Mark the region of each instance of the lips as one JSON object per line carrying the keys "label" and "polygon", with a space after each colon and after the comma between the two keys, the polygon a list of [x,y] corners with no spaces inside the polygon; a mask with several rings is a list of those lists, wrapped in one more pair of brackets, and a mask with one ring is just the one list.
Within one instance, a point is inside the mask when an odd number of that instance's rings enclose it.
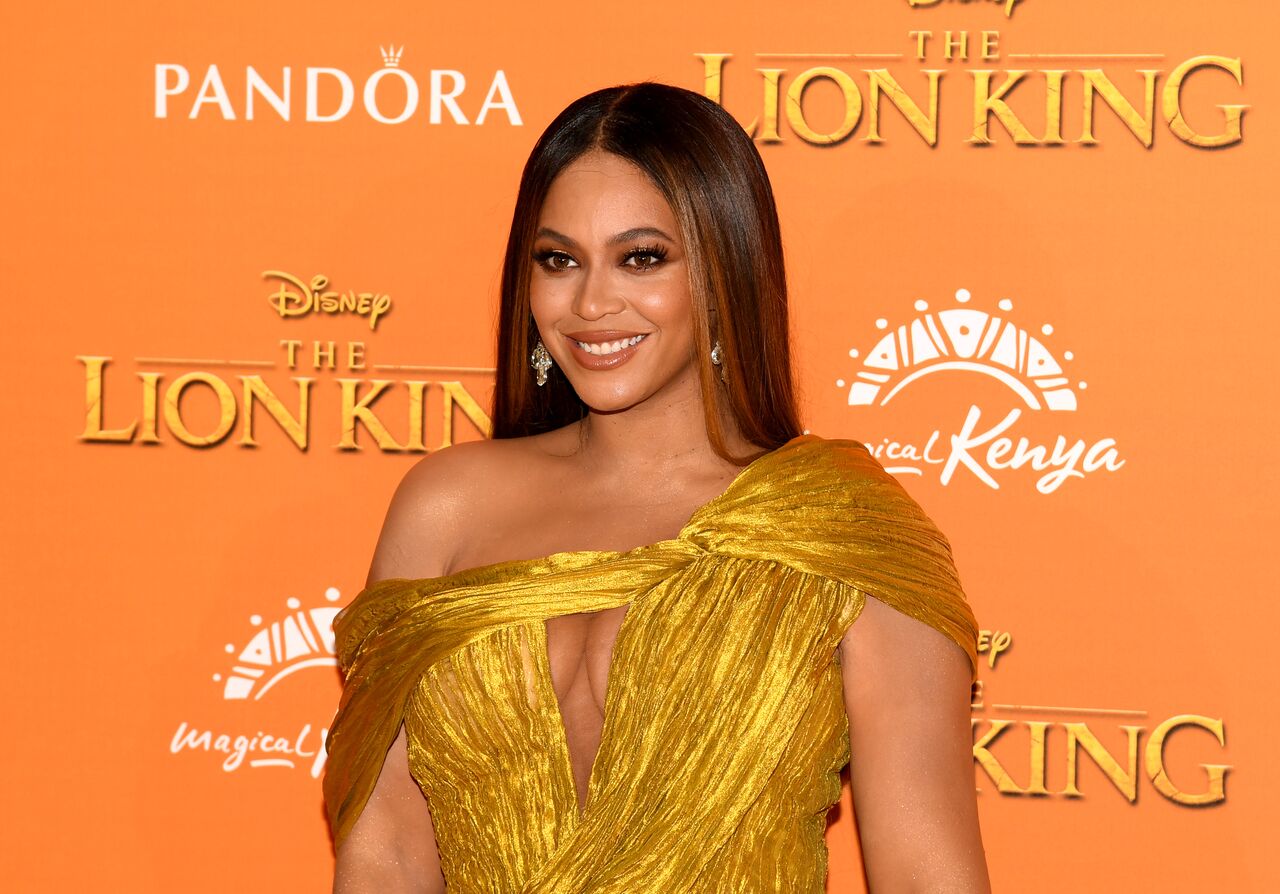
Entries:
{"label": "lips", "polygon": [[620,339],[629,338],[646,333],[637,331],[609,330],[587,330],[564,333],[568,338],[590,343],[612,342]]}
{"label": "lips", "polygon": [[597,330],[564,333],[569,345],[571,355],[581,368],[594,371],[611,370],[627,362],[650,340],[647,336],[635,344],[606,355],[593,354],[581,348],[577,342],[598,343],[609,342],[646,334],[641,332],[616,330]]}

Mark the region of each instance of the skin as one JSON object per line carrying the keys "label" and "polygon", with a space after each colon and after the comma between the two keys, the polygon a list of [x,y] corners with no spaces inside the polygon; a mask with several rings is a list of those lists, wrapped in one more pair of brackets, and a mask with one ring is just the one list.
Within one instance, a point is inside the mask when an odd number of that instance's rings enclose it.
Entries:
{"label": "skin", "polygon": [[[671,207],[640,170],[612,154],[594,152],[583,156],[555,178],[540,214],[530,295],[532,313],[546,349],[590,409],[586,421],[532,437],[462,443],[423,458],[404,478],[391,502],[367,580],[430,577],[497,562],[583,549],[624,550],[676,536],[695,510],[721,492],[742,469],[721,459],[709,446],[693,351],[693,323],[686,254]],[[838,648],[850,727],[851,778],[868,881],[873,892],[989,892],[978,821],[972,764],[967,657],[959,647],[937,631],[870,598]],[[444,881],[429,810],[409,771],[404,728],[391,748],[374,792],[338,854],[334,892],[444,892]],[[609,662],[626,605],[604,611],[554,617],[545,622],[552,680],[565,727],[581,808],[600,736]],[[614,370],[588,370],[577,363],[566,332],[606,329],[649,333],[633,359]],[[721,420],[735,455],[757,455],[761,448],[744,440],[730,417]]]}

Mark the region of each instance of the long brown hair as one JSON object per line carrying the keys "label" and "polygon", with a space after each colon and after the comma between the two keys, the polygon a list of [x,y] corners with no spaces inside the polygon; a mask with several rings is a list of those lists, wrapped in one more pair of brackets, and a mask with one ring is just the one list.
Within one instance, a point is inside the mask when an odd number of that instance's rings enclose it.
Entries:
{"label": "long brown hair", "polygon": [[[600,89],[573,102],[552,121],[536,143],[522,172],[502,273],[492,438],[518,437],[558,428],[585,417],[588,410],[558,366],[550,368],[545,386],[536,386],[529,359],[538,335],[530,307],[531,251],[541,209],[552,180],[578,157],[591,150],[608,151],[637,165],[664,195],[676,218],[689,262],[696,354],[709,437],[716,454],[736,463],[746,461],[729,455],[717,410],[725,399],[744,439],[771,450],[801,433],[792,378],[783,251],[775,200],[763,161],[746,131],[713,100],[680,87],[647,81]],[[718,393],[719,371],[709,360],[712,340],[720,339],[726,394]],[[713,307],[719,325],[711,332],[710,311]]]}

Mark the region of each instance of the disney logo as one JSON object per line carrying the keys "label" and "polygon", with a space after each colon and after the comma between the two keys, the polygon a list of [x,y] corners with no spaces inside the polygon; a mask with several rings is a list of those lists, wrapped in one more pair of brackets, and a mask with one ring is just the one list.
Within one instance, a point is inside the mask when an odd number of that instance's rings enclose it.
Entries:
{"label": "disney logo", "polygon": [[338,291],[328,290],[329,279],[321,274],[314,275],[308,283],[297,277],[281,271],[263,271],[263,278],[275,278],[280,281],[278,290],[268,295],[268,302],[283,318],[302,316],[316,312],[332,314],[351,313],[368,317],[370,328],[375,329],[379,318],[391,309],[391,299],[389,295],[372,292]]}
{"label": "disney logo", "polygon": [[968,4],[982,2],[996,3],[1002,6],[1007,18],[1011,18],[1015,8],[1024,0],[907,0],[909,6],[914,8],[921,7],[930,7],[938,5],[943,2],[958,2]]}

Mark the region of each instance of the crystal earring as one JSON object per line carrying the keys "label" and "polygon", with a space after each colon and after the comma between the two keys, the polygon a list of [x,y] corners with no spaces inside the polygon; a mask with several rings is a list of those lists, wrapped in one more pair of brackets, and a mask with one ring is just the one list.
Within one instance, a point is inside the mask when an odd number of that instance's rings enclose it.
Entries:
{"label": "crystal earring", "polygon": [[719,371],[721,381],[726,381],[725,370],[722,364],[723,358],[723,351],[718,338],[714,343],[710,356],[712,363],[720,368]]}
{"label": "crystal earring", "polygon": [[537,343],[530,356],[531,365],[536,371],[537,375],[536,382],[538,386],[544,386],[547,380],[547,370],[553,366],[553,361],[539,336]]}

